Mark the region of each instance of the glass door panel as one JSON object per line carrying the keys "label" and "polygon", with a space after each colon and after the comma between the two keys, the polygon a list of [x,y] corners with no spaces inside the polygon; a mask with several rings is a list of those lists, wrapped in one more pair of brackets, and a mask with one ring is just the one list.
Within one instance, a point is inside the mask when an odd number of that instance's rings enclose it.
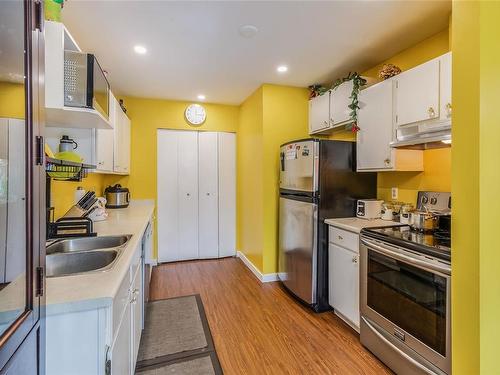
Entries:
{"label": "glass door panel", "polygon": [[27,209],[26,205],[27,199],[26,183],[27,169],[26,155],[27,133],[26,118],[25,55],[24,38],[25,40],[24,1],[2,1],[0,5],[0,336],[27,310],[28,305],[27,282],[27,234],[26,225]]}

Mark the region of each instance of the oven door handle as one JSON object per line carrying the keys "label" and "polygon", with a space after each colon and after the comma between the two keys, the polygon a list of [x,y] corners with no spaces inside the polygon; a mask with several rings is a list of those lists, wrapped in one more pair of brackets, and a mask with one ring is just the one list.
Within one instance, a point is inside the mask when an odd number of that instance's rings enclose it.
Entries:
{"label": "oven door handle", "polygon": [[383,342],[397,352],[409,362],[421,370],[425,373],[430,375],[435,373],[411,357],[395,345],[387,338],[375,327],[364,317],[361,318],[371,331]]}
{"label": "oven door handle", "polygon": [[418,259],[414,257],[390,250],[384,247],[378,245],[369,240],[362,238],[361,240],[362,244],[375,251],[381,254],[406,263],[417,266],[426,270],[431,271],[440,272],[447,275],[451,275],[451,267],[447,267],[444,265],[428,262]]}

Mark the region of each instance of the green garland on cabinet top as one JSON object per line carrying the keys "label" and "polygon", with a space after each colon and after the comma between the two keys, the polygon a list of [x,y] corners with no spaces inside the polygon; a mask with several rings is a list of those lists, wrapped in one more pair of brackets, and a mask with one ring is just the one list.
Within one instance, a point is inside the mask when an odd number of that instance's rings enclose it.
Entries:
{"label": "green garland on cabinet top", "polygon": [[332,85],[330,89],[318,84],[309,86],[310,92],[310,99],[324,94],[330,90],[334,90],[338,88],[341,84],[349,81],[353,81],[353,88],[350,96],[351,102],[348,106],[350,112],[351,122],[344,127],[352,132],[356,132],[360,130],[358,126],[358,112],[360,108],[358,99],[361,88],[365,86],[367,82],[359,73],[355,72],[349,72],[349,74],[343,78],[337,79]]}

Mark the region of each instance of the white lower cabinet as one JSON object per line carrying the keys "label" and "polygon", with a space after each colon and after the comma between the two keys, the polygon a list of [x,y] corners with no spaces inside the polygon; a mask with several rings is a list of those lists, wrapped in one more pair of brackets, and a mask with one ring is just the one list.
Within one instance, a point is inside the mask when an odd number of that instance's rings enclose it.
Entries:
{"label": "white lower cabinet", "polygon": [[132,354],[131,358],[137,358],[143,326],[143,302],[144,300],[142,284],[143,280],[142,279],[143,263],[141,263],[137,269],[132,286],[131,313],[131,335],[132,341],[131,346],[132,350]]}
{"label": "white lower cabinet", "polygon": [[359,234],[332,226],[330,226],[329,231],[329,304],[333,307],[335,314],[359,332],[359,247]]}
{"label": "white lower cabinet", "polygon": [[332,270],[331,276],[329,280],[329,303],[334,308],[335,312],[339,315],[358,331],[359,328],[359,255],[352,251],[334,244],[329,244],[329,256],[330,270]]}
{"label": "white lower cabinet", "polygon": [[121,282],[110,306],[83,309],[83,311],[63,312],[56,314],[48,313],[46,320],[46,333],[47,337],[46,356],[46,373],[52,375],[89,375],[130,375],[134,374],[143,326],[144,298],[143,272],[144,262],[141,255],[143,241],[139,241],[130,265]]}
{"label": "white lower cabinet", "polygon": [[132,342],[131,326],[132,322],[131,305],[129,302],[125,308],[117,333],[112,346],[110,355],[106,359],[106,368],[107,366],[106,375],[108,375],[110,369],[110,374],[115,375],[127,375],[132,374],[131,348]]}

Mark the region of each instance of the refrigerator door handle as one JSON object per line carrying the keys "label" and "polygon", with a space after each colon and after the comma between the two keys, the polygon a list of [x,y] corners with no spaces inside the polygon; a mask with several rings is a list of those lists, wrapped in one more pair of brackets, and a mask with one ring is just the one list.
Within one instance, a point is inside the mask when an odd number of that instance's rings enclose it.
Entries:
{"label": "refrigerator door handle", "polygon": [[281,167],[281,171],[285,171],[285,156],[284,152],[280,152],[280,157]]}

